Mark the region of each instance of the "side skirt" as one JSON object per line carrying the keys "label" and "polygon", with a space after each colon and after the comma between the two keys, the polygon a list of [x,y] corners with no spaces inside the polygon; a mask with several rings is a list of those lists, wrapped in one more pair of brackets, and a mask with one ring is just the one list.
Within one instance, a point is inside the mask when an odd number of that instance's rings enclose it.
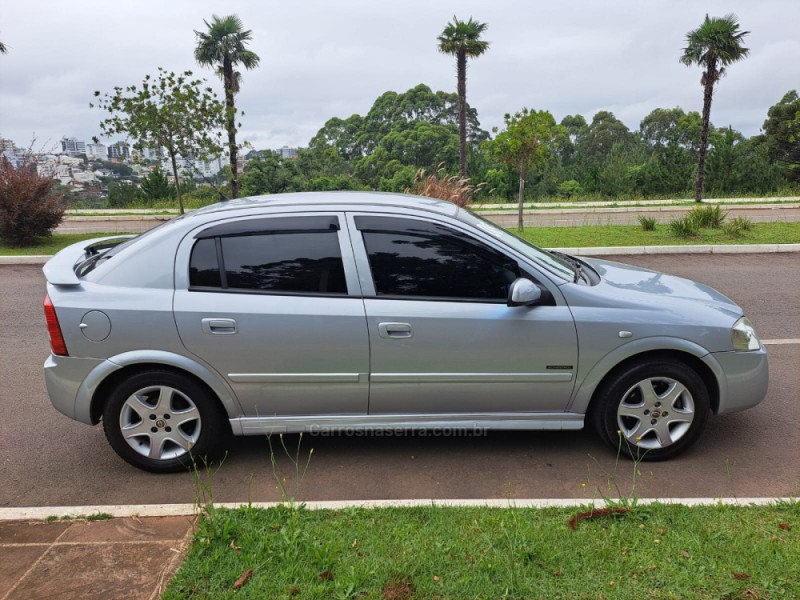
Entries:
{"label": "side skirt", "polygon": [[253,435],[277,433],[294,433],[305,432],[321,434],[336,433],[354,434],[364,432],[392,430],[399,433],[400,430],[414,431],[435,429],[462,430],[477,432],[484,430],[579,430],[583,428],[585,415],[576,413],[494,413],[490,414],[435,414],[413,415],[353,415],[242,417],[229,420],[235,435]]}

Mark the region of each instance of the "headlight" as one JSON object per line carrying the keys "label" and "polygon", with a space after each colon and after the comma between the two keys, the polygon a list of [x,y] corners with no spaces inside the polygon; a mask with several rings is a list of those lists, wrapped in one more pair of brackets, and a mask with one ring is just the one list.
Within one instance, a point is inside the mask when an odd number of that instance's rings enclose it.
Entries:
{"label": "headlight", "polygon": [[760,342],[751,323],[746,317],[742,317],[732,326],[732,343],[735,350],[740,351],[747,351],[758,350],[760,347]]}

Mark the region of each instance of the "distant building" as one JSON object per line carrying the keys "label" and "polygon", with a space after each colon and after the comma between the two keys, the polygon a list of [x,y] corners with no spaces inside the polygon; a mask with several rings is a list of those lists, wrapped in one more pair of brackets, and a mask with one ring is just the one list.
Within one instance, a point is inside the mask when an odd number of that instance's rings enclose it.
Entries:
{"label": "distant building", "polygon": [[108,147],[108,157],[110,160],[125,161],[129,161],[131,157],[130,151],[130,147],[126,142],[118,141]]}
{"label": "distant building", "polygon": [[17,147],[11,139],[0,138],[0,157],[3,157],[8,160],[15,169],[19,168],[20,165],[24,163],[27,152],[21,148]]}
{"label": "distant building", "polygon": [[[178,172],[181,178],[199,179],[212,177],[218,174],[222,169],[222,157],[213,158],[204,160],[190,156],[186,158],[178,156],[176,161]],[[172,165],[169,158],[162,158],[161,163],[161,170],[171,178],[172,172]]]}
{"label": "distant building", "polygon": [[297,148],[285,146],[275,151],[275,152],[285,159],[293,159],[297,157]]}
{"label": "distant building", "polygon": [[69,155],[86,154],[86,145],[84,141],[77,140],[76,138],[71,138],[65,137],[61,139],[61,144],[62,152]]}
{"label": "distant building", "polygon": [[[297,156],[298,148],[285,146],[276,150],[252,150],[245,154],[244,157],[245,162],[259,158],[263,158],[272,155],[285,159],[294,160]],[[238,160],[242,161],[242,155],[240,155]]]}
{"label": "distant building", "polygon": [[24,154],[16,151],[13,149],[8,150],[4,149],[0,151],[0,156],[8,160],[14,169],[18,169],[24,162]]}
{"label": "distant building", "polygon": [[161,161],[164,157],[163,147],[158,147],[156,148],[145,148],[139,151],[139,156],[143,159],[149,161]]}
{"label": "distant building", "polygon": [[101,160],[105,161],[108,160],[108,151],[107,147],[103,144],[97,143],[91,143],[86,145],[86,154],[88,159],[93,160]]}

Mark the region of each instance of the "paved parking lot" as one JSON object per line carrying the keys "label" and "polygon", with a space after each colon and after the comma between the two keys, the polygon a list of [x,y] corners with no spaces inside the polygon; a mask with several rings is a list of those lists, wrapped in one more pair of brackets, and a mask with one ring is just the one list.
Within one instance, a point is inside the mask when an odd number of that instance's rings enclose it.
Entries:
{"label": "paved parking lot", "polygon": [[[287,494],[309,500],[419,498],[593,498],[634,493],[643,497],[751,497],[800,495],[800,400],[800,346],[796,342],[770,345],[771,386],[767,400],[752,411],[711,419],[703,438],[686,454],[669,462],[641,464],[637,473],[632,462],[620,461],[590,432],[497,432],[482,436],[286,436],[285,443],[293,452],[299,443],[301,457],[311,448],[315,449],[302,482],[275,437],[270,440],[279,457],[277,472],[271,466],[269,441],[263,436],[236,439],[223,465],[197,474],[153,475],[138,471],[117,458],[106,442],[102,430],[71,421],[54,411],[45,393],[41,367],[48,350],[41,305],[45,283],[39,266],[0,266],[0,440],[0,507],[108,504],[188,503],[211,493],[215,501],[265,501],[281,499],[275,477],[284,478]],[[679,255],[626,257],[624,261],[700,280],[729,295],[743,306],[764,340],[800,339],[800,261],[797,254],[763,255]]]}

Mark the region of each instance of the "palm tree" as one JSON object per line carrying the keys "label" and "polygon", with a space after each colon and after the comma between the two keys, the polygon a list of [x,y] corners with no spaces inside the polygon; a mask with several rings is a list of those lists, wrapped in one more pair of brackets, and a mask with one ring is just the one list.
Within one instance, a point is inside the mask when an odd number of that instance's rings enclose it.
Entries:
{"label": "palm tree", "polygon": [[733,13],[720,18],[710,18],[707,14],[702,25],[686,34],[687,47],[683,49],[683,54],[679,61],[688,66],[698,65],[704,68],[700,84],[704,87],[704,99],[702,117],[702,129],[695,189],[695,201],[701,203],[704,185],[704,167],[710,122],[710,112],[714,85],[725,75],[727,66],[748,56],[750,50],[742,46],[742,41],[749,32],[739,30],[738,18]]}
{"label": "palm tree", "polygon": [[465,179],[466,175],[466,65],[467,58],[473,58],[482,55],[489,47],[489,42],[480,39],[481,34],[486,30],[487,24],[475,21],[471,18],[466,22],[460,21],[454,16],[452,22],[448,23],[441,35],[437,38],[439,42],[438,49],[443,53],[456,56],[457,64],[457,79],[458,115],[460,142],[460,176]]}
{"label": "palm tree", "polygon": [[248,70],[256,67],[259,63],[259,56],[245,47],[252,37],[251,30],[244,30],[239,16],[232,15],[221,18],[213,14],[211,22],[203,21],[209,30],[205,32],[194,31],[197,37],[197,45],[195,49],[195,58],[199,64],[216,68],[223,81],[225,95],[226,117],[231,173],[231,198],[237,198],[239,191],[238,171],[237,167],[238,151],[236,140],[236,114],[234,95],[238,93],[241,74],[234,69],[236,65],[241,65]]}
{"label": "palm tree", "polygon": [[7,54],[8,50],[6,46],[1,41],[0,43],[0,54]]}

